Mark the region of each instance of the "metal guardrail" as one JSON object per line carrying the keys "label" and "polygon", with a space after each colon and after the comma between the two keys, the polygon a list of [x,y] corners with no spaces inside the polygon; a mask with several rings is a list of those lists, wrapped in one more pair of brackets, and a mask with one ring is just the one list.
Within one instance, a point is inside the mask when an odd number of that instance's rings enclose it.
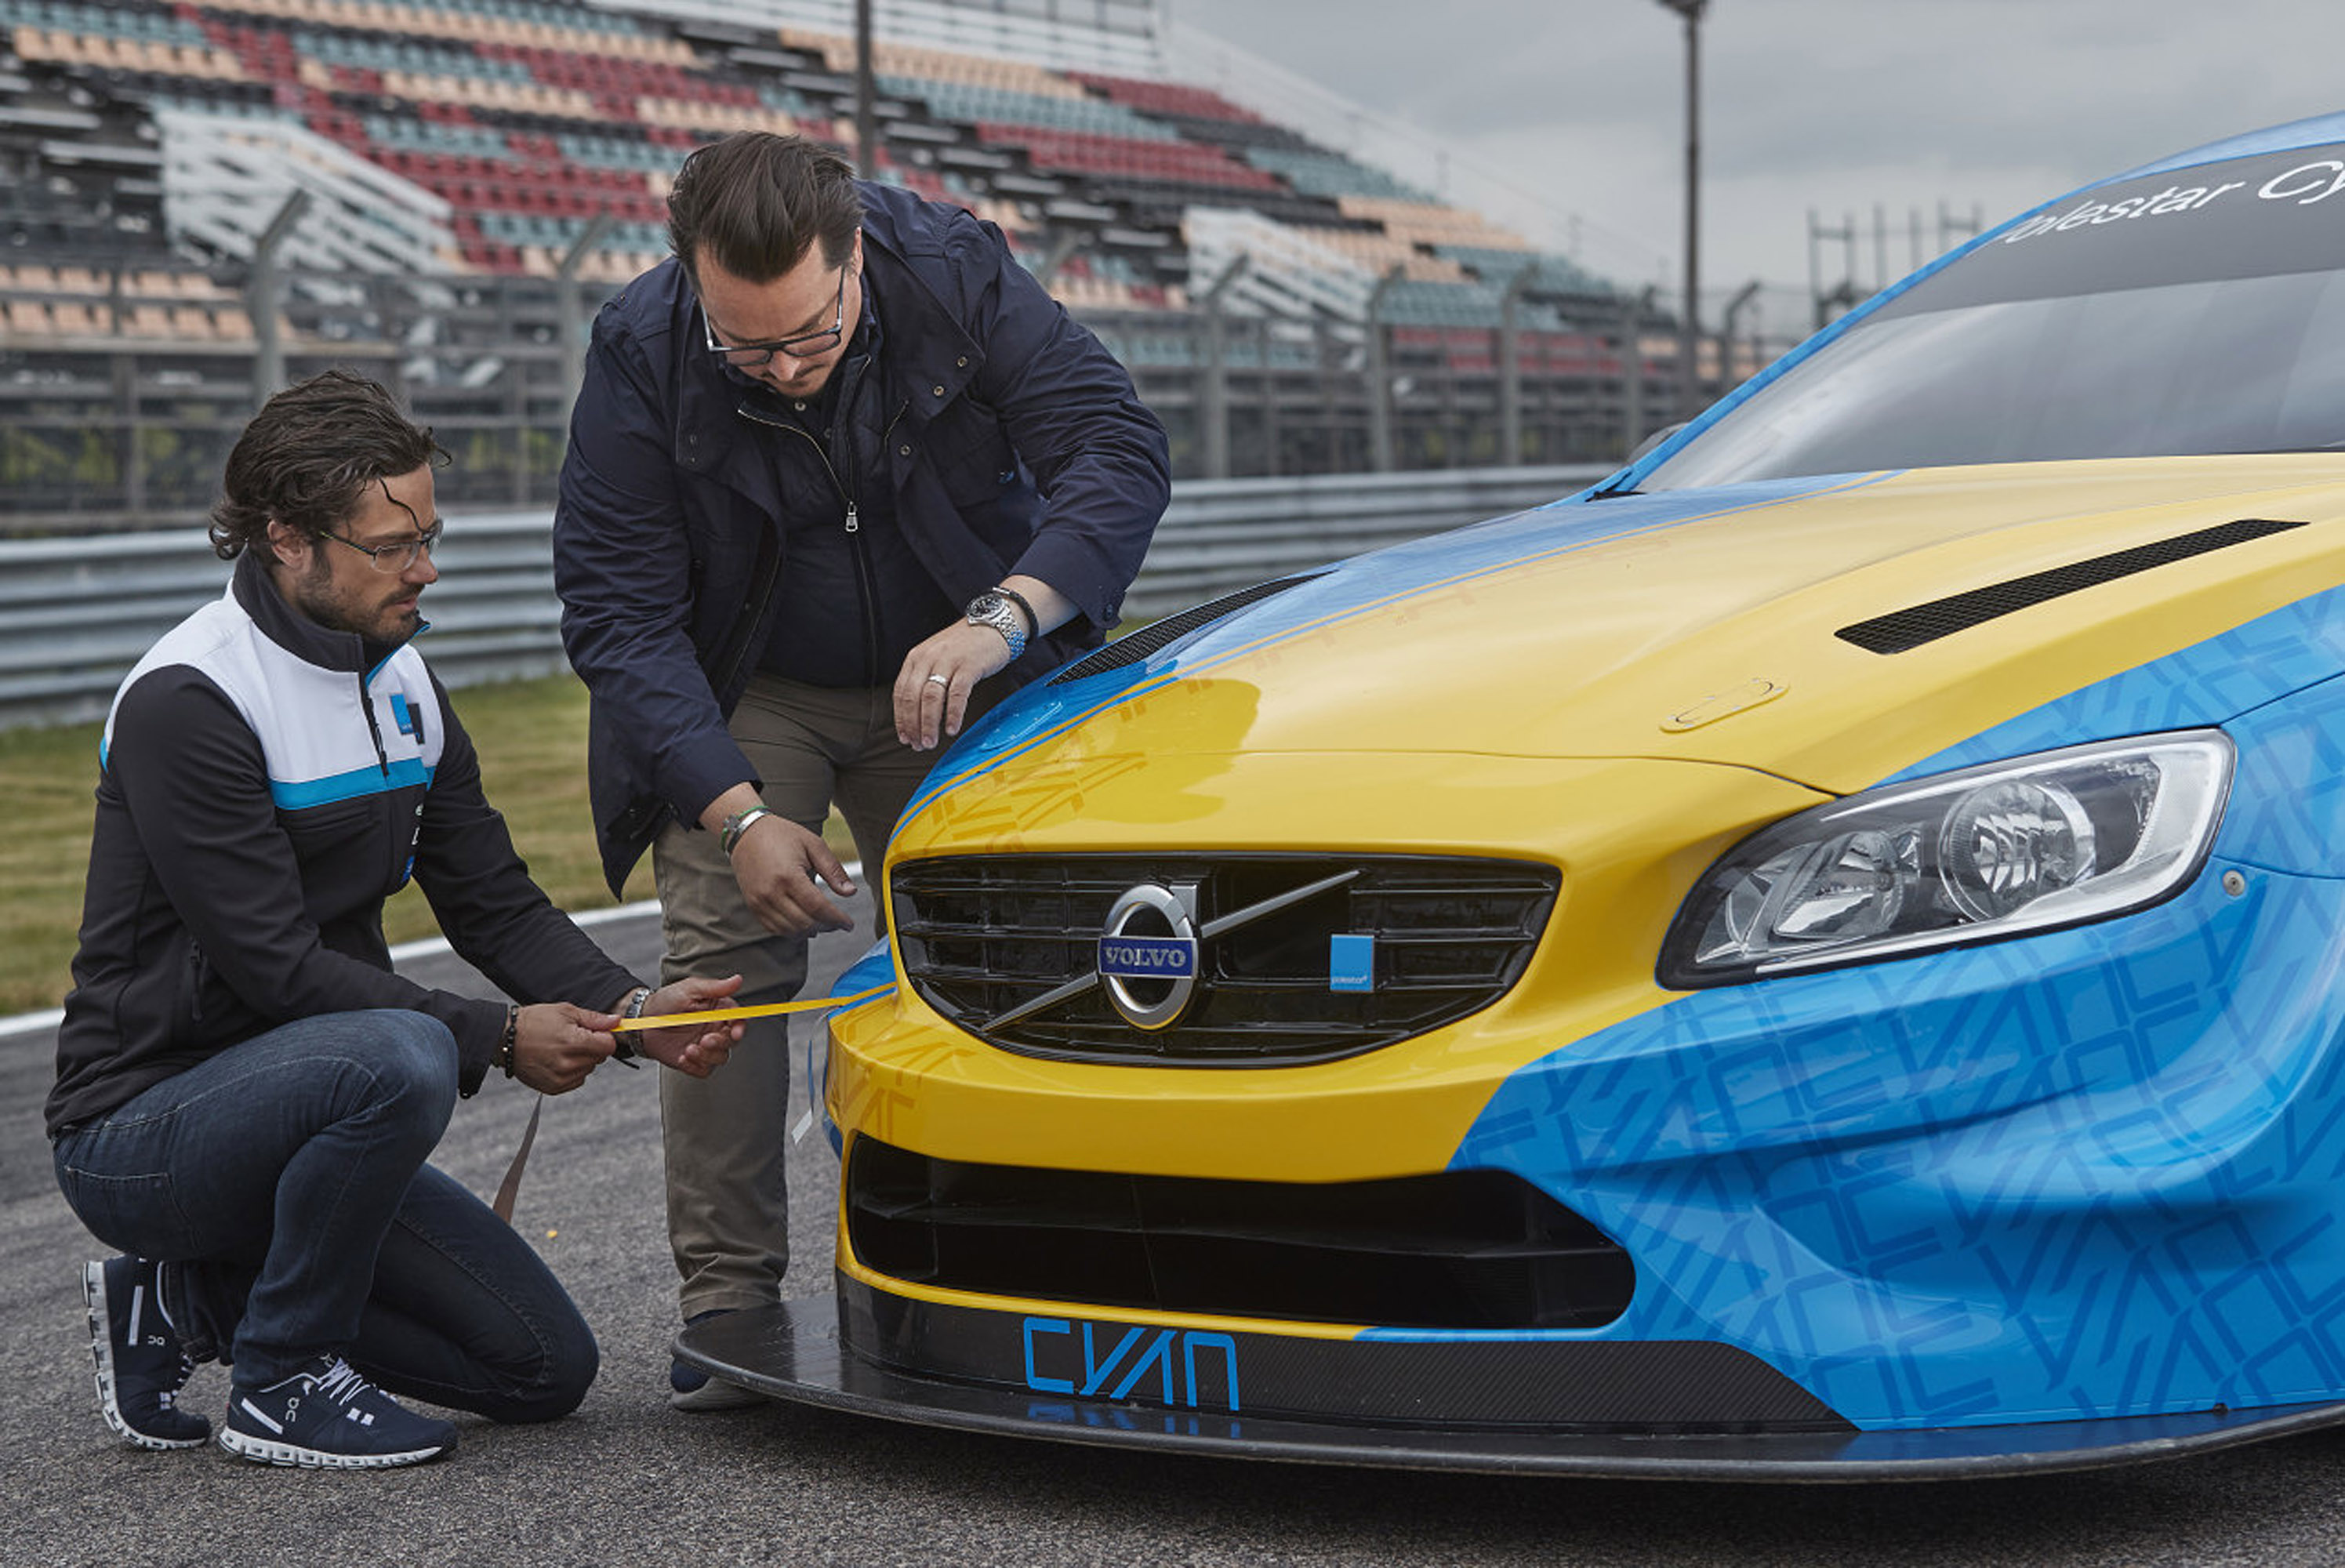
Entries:
{"label": "metal guardrail", "polygon": [[[1128,622],[1153,618],[1255,582],[1536,504],[1575,491],[1609,471],[1599,464],[1203,481],[1180,483],[1125,608]],[[192,527],[169,532],[0,541],[0,727],[79,722],[102,716],[123,675],[161,633],[224,587],[228,571]],[[549,511],[459,512],[437,557],[445,574],[429,595],[432,632],[423,647],[434,669],[449,685],[548,674],[566,668],[558,641],[559,605],[553,589]]]}

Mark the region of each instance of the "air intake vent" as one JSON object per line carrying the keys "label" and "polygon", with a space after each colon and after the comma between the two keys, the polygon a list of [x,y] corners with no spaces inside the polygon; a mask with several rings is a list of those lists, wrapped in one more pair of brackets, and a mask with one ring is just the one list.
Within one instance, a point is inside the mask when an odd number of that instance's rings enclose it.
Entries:
{"label": "air intake vent", "polygon": [[1067,684],[1137,663],[1185,636],[1237,610],[1314,580],[1325,573],[1310,573],[1256,584],[1156,622],[1096,651],[1051,678],[1048,685]]}
{"label": "air intake vent", "polygon": [[2241,520],[1951,596],[1839,629],[1837,637],[1882,655],[1901,652],[2036,604],[2145,571],[2305,526],[2302,521]]}
{"label": "air intake vent", "polygon": [[1510,1172],[1472,1168],[1386,1179],[1311,1184],[1132,1175],[958,1162],[915,1154],[861,1136],[853,1143],[845,1178],[845,1217],[855,1258],[880,1274],[922,1286],[1138,1310],[1458,1330],[1593,1330],[1619,1318],[1635,1290],[1635,1269],[1627,1252],[1589,1220]]}

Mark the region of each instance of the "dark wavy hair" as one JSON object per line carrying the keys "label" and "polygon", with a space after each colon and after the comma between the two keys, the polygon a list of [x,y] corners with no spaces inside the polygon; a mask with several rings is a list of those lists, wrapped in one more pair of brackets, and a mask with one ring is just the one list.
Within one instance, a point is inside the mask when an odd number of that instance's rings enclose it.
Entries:
{"label": "dark wavy hair", "polygon": [[248,547],[265,545],[271,521],[314,536],[323,536],[356,514],[362,491],[371,483],[449,460],[429,430],[407,420],[382,386],[349,371],[331,369],[287,388],[269,398],[241,434],[227,460],[222,495],[212,509],[208,538],[218,556],[231,560]]}
{"label": "dark wavy hair", "polygon": [[723,270],[753,284],[768,283],[790,271],[818,241],[827,268],[845,266],[864,213],[851,166],[835,152],[800,137],[741,131],[695,151],[685,159],[670,190],[668,236],[675,256],[694,275],[703,254],[715,260]]}

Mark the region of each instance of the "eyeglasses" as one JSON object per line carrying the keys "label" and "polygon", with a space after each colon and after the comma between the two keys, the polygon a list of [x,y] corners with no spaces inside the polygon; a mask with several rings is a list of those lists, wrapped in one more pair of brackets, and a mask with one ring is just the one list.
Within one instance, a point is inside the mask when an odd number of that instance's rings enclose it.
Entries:
{"label": "eyeglasses", "polygon": [[746,371],[763,369],[777,356],[795,360],[805,360],[830,351],[844,337],[844,292],[853,268],[842,266],[834,322],[829,329],[786,339],[748,344],[725,344],[716,339],[703,304],[704,333],[706,348],[731,368]]}
{"label": "eyeglasses", "polygon": [[375,571],[386,574],[401,573],[410,569],[420,556],[431,554],[441,541],[445,526],[436,521],[420,535],[377,545],[364,545],[330,531],[321,535],[368,555]]}

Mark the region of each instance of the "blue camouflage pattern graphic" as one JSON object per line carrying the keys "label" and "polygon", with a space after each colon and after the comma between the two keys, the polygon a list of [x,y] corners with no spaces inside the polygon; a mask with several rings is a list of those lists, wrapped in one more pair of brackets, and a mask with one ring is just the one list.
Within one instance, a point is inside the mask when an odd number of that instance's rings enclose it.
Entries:
{"label": "blue camouflage pattern graphic", "polygon": [[1900,780],[1926,776],[2004,758],[2089,741],[2221,723],[2337,674],[2345,665],[2345,592],[2331,591],[2298,601],[2228,632],[2031,710],[1894,774]]}
{"label": "blue camouflage pattern graphic", "polygon": [[1629,1248],[1639,1273],[1629,1311],[1591,1338],[1713,1338],[1759,1354],[1863,1428],[1889,1429],[2262,1407],[2345,1394],[2345,1238],[2333,1208],[2345,1158],[2345,594],[2321,594],[2022,715],[1909,770],[1917,775],[2098,737],[2221,722],[2239,745],[2239,765],[2211,864],[2177,899],[2117,921],[1964,949],[1690,995],[1558,1050],[1510,1077],[1461,1144],[1455,1165],[1515,1169],[1578,1209]]}

